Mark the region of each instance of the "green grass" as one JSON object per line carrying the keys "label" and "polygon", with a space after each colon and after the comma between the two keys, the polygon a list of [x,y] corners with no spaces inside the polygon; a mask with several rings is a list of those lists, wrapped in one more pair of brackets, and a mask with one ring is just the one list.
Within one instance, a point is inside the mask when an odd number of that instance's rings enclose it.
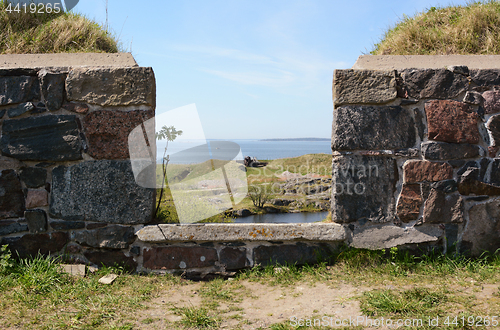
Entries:
{"label": "green grass", "polygon": [[500,1],[474,1],[465,6],[432,7],[422,13],[418,13],[411,17],[405,15],[396,25],[387,31],[381,41],[374,46],[373,55],[432,55],[455,54],[472,54],[491,55],[500,53],[500,45],[498,41],[500,37]]}
{"label": "green grass", "polygon": [[114,35],[97,23],[80,14],[72,13],[47,14],[49,13],[38,14],[24,13],[8,12],[4,9],[8,6],[7,1],[0,1],[0,54],[19,54],[52,53],[92,52],[103,53],[115,53],[120,51],[120,47]]}
{"label": "green grass", "polygon": [[180,308],[173,308],[173,311],[177,314],[182,316],[182,320],[180,323],[188,327],[194,327],[200,329],[214,329],[219,328],[220,321],[217,317],[210,315],[211,313],[205,308],[185,307]]}

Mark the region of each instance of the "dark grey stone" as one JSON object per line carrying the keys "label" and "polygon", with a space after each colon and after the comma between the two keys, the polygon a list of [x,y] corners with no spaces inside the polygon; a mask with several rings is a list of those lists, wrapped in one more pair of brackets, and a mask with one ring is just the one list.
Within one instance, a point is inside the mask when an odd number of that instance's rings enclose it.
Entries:
{"label": "dark grey stone", "polygon": [[85,228],[85,222],[81,221],[71,221],[57,220],[53,220],[55,221],[50,221],[50,226],[55,230],[64,230],[77,229],[81,229]]}
{"label": "dark grey stone", "polygon": [[27,224],[18,222],[13,220],[3,220],[1,221],[0,222],[0,236],[7,235],[14,233],[26,231],[28,231],[28,227]]}
{"label": "dark grey stone", "polygon": [[476,145],[468,144],[460,144],[441,142],[428,141],[421,144],[422,153],[425,159],[432,160],[462,159],[467,158],[473,158],[477,157],[481,155],[481,147]]}
{"label": "dark grey stone", "polygon": [[344,156],[336,156],[333,160],[332,195],[331,200],[332,218],[336,222],[345,223],[354,222],[364,218],[373,222],[386,222],[393,221],[395,210],[395,200],[394,193],[396,188],[396,182],[399,178],[395,159],[387,157],[350,155]]}
{"label": "dark grey stone", "polygon": [[469,70],[467,66],[451,66],[447,68],[450,72],[457,74],[459,74],[467,76],[469,75]]}
{"label": "dark grey stone", "polygon": [[3,68],[1,69],[0,70],[0,77],[15,76],[36,76],[38,71],[36,69],[24,68],[11,68],[5,69],[7,68]]}
{"label": "dark grey stone", "polygon": [[464,220],[464,203],[462,197],[458,194],[447,195],[444,191],[430,188],[432,189],[424,205],[423,218],[424,223],[462,223]]}
{"label": "dark grey stone", "polygon": [[226,270],[231,270],[240,269],[244,268],[249,265],[247,260],[246,253],[246,248],[225,247],[220,250],[219,255],[219,260],[221,264],[223,264]]}
{"label": "dark grey stone", "polygon": [[408,96],[419,99],[427,98],[436,99],[444,99],[453,98],[468,90],[469,82],[465,76],[459,74],[455,74],[445,69],[408,69],[403,71],[402,76],[404,81],[404,85],[408,93]]}
{"label": "dark grey stone", "polygon": [[2,110],[0,110],[0,119],[5,115],[6,111],[6,109]]}
{"label": "dark grey stone", "polygon": [[469,253],[475,256],[480,256],[485,250],[493,253],[500,248],[500,200],[496,199],[488,202],[475,205],[469,210],[469,221],[462,238],[462,243],[469,248]]}
{"label": "dark grey stone", "polygon": [[426,125],[426,121],[424,112],[423,112],[417,108],[416,108],[412,111],[414,111],[415,118],[417,130],[417,131],[421,141],[422,139],[423,141],[425,132]]}
{"label": "dark grey stone", "polygon": [[52,174],[52,189],[50,207],[50,213],[52,217],[68,220],[82,220],[99,222],[129,224],[148,223],[152,218],[155,198],[154,190],[141,187],[135,182],[133,173],[131,168],[130,161],[101,160],[99,161],[89,161],[69,166],[60,166],[53,169]]}
{"label": "dark grey stone", "polygon": [[26,103],[22,103],[15,107],[11,108],[8,109],[8,114],[9,118],[13,118],[21,115],[25,113],[34,109],[35,108],[32,102],[26,102]]}
{"label": "dark grey stone", "polygon": [[442,180],[444,181],[435,182],[431,184],[431,188],[436,189],[442,191],[446,193],[451,193],[457,191],[458,187],[457,186],[457,182],[454,180]]}
{"label": "dark grey stone", "polygon": [[[478,176],[479,174],[479,166],[477,162],[475,161],[469,161],[458,170],[457,175],[459,177],[468,170],[469,167],[478,168]],[[477,177],[476,179],[478,179]]]}
{"label": "dark grey stone", "polygon": [[419,102],[419,100],[417,99],[408,99],[404,98],[402,99],[401,100],[400,105],[402,106],[415,104]]}
{"label": "dark grey stone", "polygon": [[45,185],[47,178],[47,171],[45,168],[35,167],[25,167],[20,170],[20,176],[21,180],[25,183],[28,188],[37,188]]}
{"label": "dark grey stone", "polygon": [[20,103],[32,101],[40,98],[40,86],[37,77],[27,76],[0,76],[0,105]]}
{"label": "dark grey stone", "polygon": [[296,245],[287,245],[259,246],[253,249],[253,253],[254,263],[263,266],[278,264],[280,265],[293,264],[301,265],[304,264],[313,264],[321,261],[327,258],[331,252],[326,246],[310,246],[302,244],[298,244]]}
{"label": "dark grey stone", "polygon": [[130,249],[130,253],[133,255],[138,256],[140,255],[141,250],[139,246],[132,246]]}
{"label": "dark grey stone", "polygon": [[496,186],[500,186],[500,159],[496,158],[498,159],[493,159],[490,166],[491,166],[491,170],[489,171],[490,175],[489,176],[489,180],[484,180],[488,183]]}
{"label": "dark grey stone", "polygon": [[3,154],[21,160],[38,160],[57,161],[78,160],[82,158],[81,151],[82,147],[77,126],[74,115],[50,115],[44,116],[5,120],[2,129],[2,136],[0,140],[0,146]]}
{"label": "dark grey stone", "polygon": [[445,224],[445,230],[446,244],[448,249],[449,249],[455,246],[458,242],[458,238],[459,226],[458,224],[454,224],[448,223],[449,224]]}
{"label": "dark grey stone", "polygon": [[395,149],[409,148],[413,147],[416,141],[416,130],[414,121],[410,111],[398,106],[343,106],[334,110],[332,136],[332,150],[372,150]]}
{"label": "dark grey stone", "polygon": [[20,237],[5,237],[0,240],[0,245],[8,244],[11,251],[14,257],[20,256],[18,258],[34,257],[39,253],[43,255],[56,254],[54,253],[60,252],[67,243],[69,239],[68,233],[60,232],[50,232],[52,233],[32,234],[26,234]]}
{"label": "dark grey stone", "polygon": [[493,115],[488,121],[486,125],[491,135],[493,141],[492,146],[500,146],[500,115]]}
{"label": "dark grey stone", "polygon": [[24,216],[26,220],[30,233],[39,233],[47,231],[47,216],[45,212],[45,211],[36,209],[38,210],[29,210],[25,211]]}
{"label": "dark grey stone", "polygon": [[472,81],[476,84],[480,86],[500,85],[500,70],[496,69],[483,69],[479,70],[471,70],[470,74],[471,78]]}
{"label": "dark grey stone", "polygon": [[485,177],[489,166],[492,161],[490,158],[483,158],[479,161],[479,165],[480,171],[478,180],[487,182]]}
{"label": "dark grey stone", "polygon": [[41,70],[38,74],[41,84],[41,91],[46,103],[46,107],[49,111],[53,111],[57,110],[62,107],[64,92],[64,88],[66,75],[61,73],[52,73],[45,70]]}
{"label": "dark grey stone", "polygon": [[135,232],[133,227],[127,226],[112,225],[104,228],[75,232],[74,237],[75,241],[83,245],[98,248],[102,248],[123,249],[128,247],[135,239]]}
{"label": "dark grey stone", "polygon": [[22,217],[24,213],[25,207],[25,199],[20,180],[14,170],[9,169],[1,171],[0,176],[0,219],[5,218],[9,218]]}
{"label": "dark grey stone", "polygon": [[43,102],[39,102],[35,105],[35,109],[31,110],[30,114],[37,114],[42,113],[47,111],[47,110],[44,103]]}
{"label": "dark grey stone", "polygon": [[483,103],[484,102],[484,98],[482,97],[481,93],[473,91],[467,91],[462,102],[474,105],[479,105]]}

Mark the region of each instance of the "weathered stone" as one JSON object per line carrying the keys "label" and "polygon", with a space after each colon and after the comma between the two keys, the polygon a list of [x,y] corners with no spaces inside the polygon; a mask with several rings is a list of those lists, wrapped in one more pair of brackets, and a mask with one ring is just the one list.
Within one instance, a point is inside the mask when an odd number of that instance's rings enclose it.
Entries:
{"label": "weathered stone", "polygon": [[496,158],[491,161],[491,167],[488,172],[489,172],[489,177],[485,176],[486,177],[484,181],[487,183],[500,187],[500,159]]}
{"label": "weathered stone", "polygon": [[496,69],[484,69],[480,70],[471,70],[470,75],[472,81],[476,84],[480,86],[485,86],[500,85],[500,70]]}
{"label": "weathered stone", "polygon": [[37,167],[25,167],[20,170],[19,175],[21,179],[26,185],[29,188],[37,188],[45,185],[47,177],[47,170],[43,168]]}
{"label": "weathered stone", "polygon": [[28,231],[28,227],[27,224],[18,222],[13,220],[0,220],[0,236],[7,235],[15,233],[24,231]]}
{"label": "weathered stone", "polygon": [[146,223],[152,220],[155,196],[154,189],[143,188],[136,184],[131,167],[130,161],[119,161],[104,160],[100,161],[89,161],[69,166],[58,166],[52,172],[52,188],[50,204],[50,213],[52,217],[68,220],[81,220],[110,223],[131,224]]}
{"label": "weathered stone", "polygon": [[421,185],[421,194],[422,200],[426,201],[430,193],[431,189],[431,183],[429,182],[423,182],[419,185]]}
{"label": "weathered stone", "polygon": [[454,194],[447,196],[445,192],[437,189],[432,188],[428,198],[424,204],[423,219],[424,223],[462,223],[464,220],[463,216],[464,210],[464,202],[460,195]]}
{"label": "weathered stone", "polygon": [[456,244],[458,243],[459,225],[460,224],[456,224],[448,223],[449,224],[445,224],[445,231],[446,245],[448,249],[455,247],[456,249]]}
{"label": "weathered stone", "polygon": [[128,247],[135,239],[134,228],[129,226],[110,225],[104,228],[97,229],[77,232],[74,235],[75,241],[83,245],[92,247],[101,248],[123,249]]}
{"label": "weathered stone", "polygon": [[22,103],[13,108],[9,108],[7,112],[10,119],[18,116],[20,116],[25,113],[34,109],[35,109],[35,106],[30,102],[25,102],[27,103]]}
{"label": "weathered stone", "polygon": [[473,205],[469,212],[469,221],[462,238],[462,244],[470,246],[470,253],[475,256],[478,256],[485,251],[495,252],[500,246],[500,199],[496,199],[485,203]]}
{"label": "weathered stone", "polygon": [[474,105],[479,105],[483,103],[484,101],[484,99],[481,93],[476,92],[472,91],[467,91],[462,102]]}
{"label": "weathered stone", "polygon": [[89,223],[86,225],[86,229],[94,229],[106,227],[108,225],[105,223]]}
{"label": "weathered stone", "polygon": [[500,115],[495,115],[491,117],[490,117],[487,123],[486,122],[486,127],[488,128],[491,138],[491,145],[494,146],[500,146]]}
{"label": "weathered stone", "polygon": [[126,159],[130,158],[128,144],[128,137],[131,131],[145,121],[155,116],[153,111],[139,111],[141,110],[127,112],[119,111],[99,110],[101,111],[94,111],[86,115],[83,122],[85,134],[89,143],[88,150],[89,155],[97,159]]}
{"label": "weathered stone", "polygon": [[352,232],[349,246],[356,248],[375,249],[382,249],[411,244],[430,243],[437,242],[444,232],[438,225],[426,224],[420,226],[416,226],[404,224],[401,226],[397,226],[392,223],[388,223],[384,224],[368,224],[364,226],[355,226]]}
{"label": "weathered stone", "polygon": [[421,195],[421,188],[419,184],[404,184],[398,201],[397,208],[397,215],[401,221],[406,222],[417,219],[420,213],[420,208],[423,201]]}
{"label": "weathered stone", "polygon": [[132,246],[130,249],[130,253],[133,255],[138,256],[140,255],[141,250],[140,246]]}
{"label": "weathered stone", "polygon": [[4,110],[0,110],[0,119],[5,115],[6,111],[6,109],[2,109]]}
{"label": "weathered stone", "polygon": [[466,143],[477,144],[479,141],[479,133],[477,125],[477,121],[478,115],[465,103],[449,100],[434,100],[425,103],[425,109],[427,117],[429,139],[446,142],[457,143]]}
{"label": "weathered stone", "polygon": [[446,68],[450,71],[450,72],[467,76],[469,75],[469,70],[467,66],[450,66]]}
{"label": "weathered stone", "polygon": [[36,76],[38,71],[37,69],[25,68],[1,68],[0,71],[0,76]]}
{"label": "weathered stone", "polygon": [[489,114],[494,113],[500,112],[500,91],[485,91],[482,95],[482,96],[484,100],[484,105],[485,113]]}
{"label": "weathered stone", "polygon": [[299,243],[295,245],[278,245],[266,246],[262,245],[254,248],[253,253],[254,263],[264,266],[276,264],[284,265],[287,264],[297,264],[297,265],[318,263],[329,256],[331,252],[327,246],[311,246]]}
{"label": "weathered stone", "polygon": [[7,218],[22,217],[24,213],[25,207],[25,200],[20,181],[14,170],[9,169],[1,171],[0,178],[0,219]]}
{"label": "weathered stone", "polygon": [[479,168],[469,167],[460,177],[458,184],[458,189],[461,195],[467,195],[473,194],[478,195],[487,195],[491,196],[496,195],[500,195],[500,187],[499,187],[482,182],[479,180],[480,170]]}
{"label": "weathered stone", "polygon": [[81,114],[85,114],[87,113],[89,109],[88,105],[81,103],[70,102],[68,103],[64,103],[62,106],[63,109]]}
{"label": "weathered stone", "polygon": [[419,155],[419,149],[415,148],[407,148],[403,149],[398,149],[394,151],[394,155],[397,156],[411,158],[418,157]]}
{"label": "weathered stone", "polygon": [[124,105],[148,105],[155,107],[156,88],[154,74],[152,68],[144,67],[114,68],[89,68],[81,67],[79,68],[73,68],[69,73],[66,80],[67,99],[71,101],[84,102],[103,106]]}
{"label": "weathered stone", "polygon": [[26,220],[30,233],[38,233],[45,232],[47,229],[47,216],[45,212],[45,211],[36,209],[38,210],[29,210],[25,211],[24,216]]}
{"label": "weathered stone", "polygon": [[403,167],[404,175],[404,183],[416,183],[425,181],[432,182],[446,180],[453,178],[453,169],[448,163],[444,162],[435,162],[416,160],[412,160],[405,162]]}
{"label": "weathered stone", "polygon": [[0,142],[1,150],[3,154],[22,160],[44,160],[55,161],[78,160],[82,158],[81,152],[82,146],[76,121],[76,117],[72,115],[49,115],[47,116],[31,117],[19,119],[4,120],[2,130],[2,136]]}
{"label": "weathered stone", "polygon": [[332,211],[332,220],[338,223],[348,223],[364,218],[373,222],[383,222],[392,221],[395,213],[395,197],[394,199],[395,186],[398,176],[395,159],[387,157],[363,156],[349,155],[347,156],[336,156],[333,160],[332,193],[331,201]]}
{"label": "weathered stone", "polygon": [[436,189],[441,191],[445,193],[450,193],[454,192],[458,190],[457,186],[457,182],[455,180],[449,179],[451,180],[446,180],[432,183],[430,186],[430,188]]}
{"label": "weathered stone", "polygon": [[48,193],[45,189],[39,190],[34,190],[30,189],[27,193],[26,200],[26,208],[29,209],[33,208],[38,207],[48,206]]}
{"label": "weathered stone", "polygon": [[38,79],[36,77],[28,76],[0,76],[0,105],[20,103],[32,101],[40,98],[40,87]]}
{"label": "weathered stone", "polygon": [[43,69],[39,71],[38,76],[40,80],[41,86],[41,91],[45,101],[47,109],[50,111],[54,111],[60,109],[63,102],[64,94],[64,88],[66,75],[62,73],[54,73]]}
{"label": "weathered stone", "polygon": [[77,229],[81,229],[85,228],[85,222],[81,221],[70,221],[58,220],[54,220],[49,222],[50,226],[55,230],[64,230]]}
{"label": "weathered stone", "polygon": [[459,159],[469,158],[473,158],[477,157],[481,155],[481,151],[484,155],[484,149],[482,151],[480,146],[468,144],[461,144],[440,142],[428,141],[421,144],[422,153],[425,159],[432,160]]}
{"label": "weathered stone", "polygon": [[246,249],[242,248],[224,247],[219,254],[219,259],[221,264],[223,264],[226,270],[230,270],[243,269],[249,265],[247,261],[246,253]]}
{"label": "weathered stone", "polygon": [[416,126],[418,134],[419,137],[421,141],[424,139],[425,129],[426,128],[425,121],[425,114],[419,109],[417,108],[413,109],[413,110],[415,118]]}
{"label": "weathered stone", "polygon": [[498,151],[500,150],[500,146],[496,147],[498,146],[492,147],[494,146],[490,146],[489,148],[488,146],[488,154],[490,158],[498,158],[497,155]]}
{"label": "weathered stone", "polygon": [[343,104],[381,104],[386,103],[395,99],[397,93],[396,88],[395,73],[390,71],[354,70],[348,69],[346,70],[334,70],[334,76],[333,87],[334,103],[336,107]]}
{"label": "weathered stone", "polygon": [[35,234],[27,234],[21,237],[5,237],[1,240],[0,245],[8,244],[13,256],[17,258],[19,253],[19,258],[26,258],[31,256],[35,256],[39,253],[43,255],[54,254],[62,250],[65,245],[69,241],[69,237],[68,233],[58,232],[51,232],[53,233]]}
{"label": "weathered stone", "polygon": [[469,83],[468,79],[464,76],[460,74],[455,74],[445,69],[423,69],[415,70],[413,69],[403,70],[402,75],[404,81],[404,85],[408,96],[419,99],[428,98],[444,99],[453,98],[457,96],[463,92],[467,91]]}
{"label": "weathered stone", "polygon": [[372,150],[409,148],[413,147],[416,141],[416,131],[415,124],[410,110],[404,109],[398,106],[343,106],[334,110],[332,136],[332,150],[354,150],[359,149]]}
{"label": "weathered stone", "polygon": [[155,270],[161,270],[195,268],[209,267],[214,266],[217,259],[217,252],[214,248],[200,247],[187,247],[170,246],[164,247],[147,248],[143,250],[143,266],[148,269]]}
{"label": "weathered stone", "polygon": [[72,243],[70,243],[66,246],[65,251],[68,254],[77,254],[81,252],[82,248],[80,245]]}
{"label": "weathered stone", "polygon": [[123,252],[119,251],[88,251],[83,254],[88,260],[96,265],[101,266],[106,266],[110,267],[118,265],[124,266],[127,271],[135,271],[137,267],[137,263],[135,262],[133,257],[127,257]]}

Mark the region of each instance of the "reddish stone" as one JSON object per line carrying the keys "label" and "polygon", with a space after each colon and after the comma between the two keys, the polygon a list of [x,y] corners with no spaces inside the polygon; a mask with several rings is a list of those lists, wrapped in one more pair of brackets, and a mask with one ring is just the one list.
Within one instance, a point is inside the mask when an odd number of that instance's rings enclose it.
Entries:
{"label": "reddish stone", "polygon": [[139,110],[126,112],[122,111],[99,110],[88,113],[84,119],[84,130],[89,144],[88,151],[89,155],[97,159],[129,159],[128,140],[128,136],[132,130],[145,121],[154,116],[154,110],[149,110],[145,111]]}
{"label": "reddish stone", "polygon": [[69,111],[75,112],[81,114],[85,114],[87,113],[89,109],[88,105],[81,103],[69,102],[71,103],[66,103],[62,105],[62,108]]}
{"label": "reddish stone", "polygon": [[198,268],[214,266],[217,259],[217,253],[214,248],[198,247],[178,247],[171,246],[167,247],[160,247],[148,249],[145,249],[143,253],[143,267],[154,270],[163,269],[165,270],[170,269],[175,269]]}
{"label": "reddish stone", "polygon": [[224,247],[220,252],[220,263],[224,265],[227,270],[232,270],[245,268],[247,265],[246,248],[242,248]]}
{"label": "reddish stone", "polygon": [[429,139],[446,142],[457,143],[466,143],[477,144],[479,141],[479,133],[477,125],[477,120],[478,116],[469,105],[461,102],[448,100],[435,100],[425,103],[425,110],[427,115],[428,131],[428,135]]}
{"label": "reddish stone", "polygon": [[458,189],[461,195],[467,195],[474,194],[477,195],[486,195],[491,196],[500,195],[500,187],[479,181],[480,169],[472,167],[468,169],[462,174],[458,183]]}
{"label": "reddish stone", "polygon": [[14,170],[1,170],[0,179],[0,219],[5,218],[9,218],[22,217],[24,213],[25,207],[25,201],[20,180]]}
{"label": "reddish stone", "polygon": [[448,180],[453,178],[453,170],[452,166],[445,162],[434,162],[415,160],[417,161],[408,161],[404,164],[403,168],[404,172],[404,183],[414,183],[426,181],[430,182],[434,182],[439,181]]}
{"label": "reddish stone", "polygon": [[424,223],[462,223],[464,220],[463,216],[464,204],[462,197],[457,194],[446,196],[446,193],[437,189],[432,189],[424,205],[423,218]]}
{"label": "reddish stone", "polygon": [[404,184],[401,193],[397,206],[397,214],[400,219],[404,222],[406,222],[417,219],[420,213],[420,208],[422,204],[421,189],[420,184]]}
{"label": "reddish stone", "polygon": [[68,233],[60,232],[54,232],[49,234],[46,233],[42,234],[27,234],[21,237],[5,237],[1,240],[1,244],[8,244],[13,256],[17,257],[19,253],[19,258],[25,258],[31,256],[36,256],[39,251],[43,255],[53,254],[62,250],[65,245],[69,241],[69,237]]}
{"label": "reddish stone", "polygon": [[89,251],[84,253],[84,256],[91,262],[99,266],[114,266],[118,265],[121,266],[125,266],[126,270],[131,271],[135,271],[137,267],[137,263],[134,261],[133,257],[129,257],[125,256],[123,252],[119,251]]}
{"label": "reddish stone", "polygon": [[500,147],[495,147],[491,146],[493,147],[488,147],[488,151],[490,159],[491,158],[495,158],[497,154],[500,149]]}
{"label": "reddish stone", "polygon": [[48,192],[44,189],[42,190],[28,190],[27,196],[26,199],[26,208],[28,209],[37,207],[48,206]]}
{"label": "reddish stone", "polygon": [[487,91],[482,94],[482,95],[484,99],[484,103],[485,113],[488,113],[487,114],[500,112],[500,91]]}

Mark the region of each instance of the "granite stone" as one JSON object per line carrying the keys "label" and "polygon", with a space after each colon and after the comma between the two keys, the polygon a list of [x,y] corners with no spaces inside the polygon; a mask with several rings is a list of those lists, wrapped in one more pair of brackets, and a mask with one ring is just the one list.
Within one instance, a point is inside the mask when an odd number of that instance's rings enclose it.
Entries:
{"label": "granite stone", "polygon": [[476,145],[451,143],[429,141],[422,143],[421,147],[422,153],[425,159],[432,160],[438,160],[475,158],[479,156],[484,155],[485,151],[481,149],[481,147]]}
{"label": "granite stone", "polygon": [[44,69],[43,69],[38,72],[38,76],[40,81],[41,89],[42,94],[44,98],[46,107],[49,111],[54,111],[60,109],[64,99],[64,88],[65,84],[66,74],[50,72]]}
{"label": "granite stone", "polygon": [[490,117],[486,125],[490,134],[491,140],[491,146],[495,147],[499,147],[500,145],[500,115],[495,115],[491,117]]}
{"label": "granite stone", "polygon": [[50,232],[52,233],[34,234],[26,234],[20,237],[5,237],[0,240],[0,245],[8,244],[13,257],[18,258],[34,257],[39,253],[46,256],[50,254],[53,255],[62,250],[69,240],[69,236],[68,233],[60,232]]}
{"label": "granite stone", "polygon": [[133,227],[116,225],[111,225],[106,227],[97,229],[75,232],[74,237],[75,241],[82,245],[97,248],[122,249],[127,248],[135,239],[135,232]]}
{"label": "granite stone", "polygon": [[420,99],[430,98],[433,99],[444,99],[453,98],[466,91],[469,85],[468,79],[464,76],[460,74],[455,74],[445,69],[421,69],[417,70],[413,69],[407,69],[402,71],[402,76],[404,83],[404,87],[409,97]]}
{"label": "granite stone", "polygon": [[401,221],[406,222],[418,219],[423,201],[421,195],[421,188],[419,184],[404,184],[397,204],[397,215]]}
{"label": "granite stone", "polygon": [[10,104],[29,102],[40,98],[40,87],[39,82],[37,78],[32,76],[0,76],[0,106]]}
{"label": "granite stone", "polygon": [[480,256],[485,250],[493,252],[500,248],[500,201],[498,198],[487,202],[479,204],[473,205],[469,211],[469,220],[462,238],[462,244],[469,247],[468,249],[470,254],[474,256]]}
{"label": "granite stone", "polygon": [[37,167],[24,167],[19,171],[19,175],[21,179],[25,184],[29,188],[37,188],[45,185],[47,178],[47,170],[43,168]]}
{"label": "granite stone", "polygon": [[20,116],[25,113],[33,110],[36,107],[30,102],[26,102],[18,105],[16,107],[10,108],[7,111],[9,119],[10,118],[12,118]]}
{"label": "granite stone", "polygon": [[20,180],[19,179],[15,171],[11,169],[7,169],[0,172],[0,219],[9,218],[22,217],[24,213],[25,207],[25,199]]}
{"label": "granite stone", "polygon": [[486,91],[481,95],[484,99],[484,105],[485,113],[487,114],[491,114],[500,112],[500,91]]}
{"label": "granite stone", "polygon": [[202,247],[196,247],[168,246],[166,247],[157,247],[147,248],[143,250],[143,266],[148,269],[155,270],[164,270],[194,268],[201,268],[214,266],[218,260],[217,256],[217,252],[214,248]]}
{"label": "granite stone", "polygon": [[30,233],[41,233],[47,231],[47,215],[44,210],[37,209],[35,210],[28,210],[24,212],[24,216],[26,220],[29,230]]}
{"label": "granite stone", "polygon": [[444,162],[434,162],[418,160],[411,160],[406,162],[403,166],[404,176],[404,183],[416,183],[425,181],[432,182],[446,180],[453,178],[453,168],[448,163]]}

